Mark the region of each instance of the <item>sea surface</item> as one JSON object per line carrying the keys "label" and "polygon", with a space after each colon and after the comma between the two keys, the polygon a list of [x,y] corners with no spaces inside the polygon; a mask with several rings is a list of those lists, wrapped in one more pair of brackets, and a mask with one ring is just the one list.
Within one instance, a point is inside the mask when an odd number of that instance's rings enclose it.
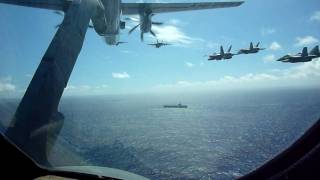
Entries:
{"label": "sea surface", "polygon": [[[68,165],[87,164],[120,169],[131,172],[153,179],[234,179],[253,170],[272,158],[291,144],[298,138],[314,123],[320,118],[320,90],[284,90],[217,93],[194,94],[140,95],[69,97],[63,97],[58,110],[65,115],[65,121],[57,142],[59,146],[54,147],[51,157],[53,163],[57,165]],[[0,114],[3,122],[11,116],[16,106],[14,100],[1,99]],[[163,104],[176,104],[180,102],[189,106],[185,108],[163,108]],[[63,159],[72,158],[61,151],[61,147],[67,148],[72,153],[79,159],[60,161]]]}

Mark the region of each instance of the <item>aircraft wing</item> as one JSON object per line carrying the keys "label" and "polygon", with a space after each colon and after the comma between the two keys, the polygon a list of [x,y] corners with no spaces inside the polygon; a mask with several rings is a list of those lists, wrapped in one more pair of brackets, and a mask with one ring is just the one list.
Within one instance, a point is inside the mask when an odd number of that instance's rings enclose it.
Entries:
{"label": "aircraft wing", "polygon": [[72,0],[0,0],[0,3],[10,4],[13,5],[17,5],[21,6],[30,7],[46,9],[61,11],[66,11],[71,3],[72,3]]}
{"label": "aircraft wing", "polygon": [[146,10],[150,10],[154,13],[179,12],[178,11],[200,10],[207,9],[223,8],[240,6],[243,2],[244,1],[235,1],[231,2],[209,2],[189,3],[122,3],[122,14],[126,15],[130,15],[139,14],[139,12],[142,12]]}

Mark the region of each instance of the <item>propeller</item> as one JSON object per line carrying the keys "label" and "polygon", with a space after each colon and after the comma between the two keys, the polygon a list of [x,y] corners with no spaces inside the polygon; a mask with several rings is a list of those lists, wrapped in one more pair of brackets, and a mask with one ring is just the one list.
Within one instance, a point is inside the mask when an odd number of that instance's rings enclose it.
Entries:
{"label": "propeller", "polygon": [[[141,26],[141,23],[138,24],[129,30],[129,34],[131,34],[134,30],[140,26]],[[125,19],[125,20],[138,21],[139,21],[139,20],[135,18],[128,17],[126,18]],[[151,22],[152,25],[162,25],[165,23],[159,22]],[[152,12],[145,12],[145,16],[151,16],[151,17],[155,15],[155,14],[150,13]],[[144,40],[144,32],[141,32],[140,35],[141,42],[142,41]],[[155,32],[151,29],[150,30],[150,34],[155,37],[157,37]]]}
{"label": "propeller", "polygon": [[140,22],[139,24],[135,26],[131,29],[129,30],[129,34],[131,34],[136,28],[140,26]]}

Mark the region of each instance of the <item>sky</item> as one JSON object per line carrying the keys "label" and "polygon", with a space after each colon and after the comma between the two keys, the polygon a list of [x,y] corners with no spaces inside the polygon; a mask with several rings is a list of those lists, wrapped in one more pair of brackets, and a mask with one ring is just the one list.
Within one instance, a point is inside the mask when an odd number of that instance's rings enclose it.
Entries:
{"label": "sky", "polygon": [[[320,45],[320,0],[303,1],[299,0],[246,0],[242,6],[231,8],[157,14],[153,17],[153,21],[164,22],[163,26],[153,26],[152,28],[156,33],[158,39],[173,44],[158,49],[146,44],[153,43],[157,40],[149,35],[145,35],[145,42],[140,42],[139,29],[128,36],[129,29],[138,23],[129,21],[125,30],[122,30],[120,40],[129,42],[118,46],[108,46],[94,30],[88,29],[84,44],[65,91],[65,95],[85,95],[178,92],[197,92],[221,90],[280,88],[320,88],[320,60],[316,59],[311,62],[291,64],[275,61],[288,53],[295,54],[299,52],[306,46],[310,50],[316,45]],[[54,11],[0,4],[0,65],[0,97],[13,96],[22,96],[28,85],[44,53],[57,30],[53,27],[62,21],[63,17],[52,12]],[[206,55],[219,51],[219,46],[223,45],[226,50],[232,44],[232,52],[236,52],[242,48],[247,48],[251,41],[255,43],[260,42],[261,46],[267,49],[256,54],[248,55],[239,55],[230,60],[222,61],[208,61]],[[144,1],[146,2],[174,2],[174,1],[159,1]],[[176,2],[202,2],[194,0],[195,1],[175,1]]]}

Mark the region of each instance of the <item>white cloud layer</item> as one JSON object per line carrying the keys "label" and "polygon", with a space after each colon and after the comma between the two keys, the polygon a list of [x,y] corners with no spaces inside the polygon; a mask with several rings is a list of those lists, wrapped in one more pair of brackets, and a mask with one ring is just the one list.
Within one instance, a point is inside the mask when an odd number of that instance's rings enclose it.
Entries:
{"label": "white cloud layer", "polygon": [[16,90],[16,86],[13,84],[12,83],[12,78],[10,77],[2,77],[4,78],[0,78],[0,93],[3,92],[11,92]]}
{"label": "white cloud layer", "polygon": [[94,86],[86,85],[69,85],[65,88],[64,95],[90,95],[105,94],[108,90],[109,92],[110,88],[109,86],[105,84],[101,84],[101,85]]}
{"label": "white cloud layer", "polygon": [[127,72],[117,73],[113,72],[115,73],[112,73],[112,77],[118,79],[126,79],[130,78],[130,76]]}
{"label": "white cloud layer", "polygon": [[320,41],[316,38],[312,36],[307,36],[303,37],[297,37],[296,39],[297,43],[296,41],[295,46],[306,46],[314,44],[319,42]]}
{"label": "white cloud layer", "polygon": [[234,76],[228,75],[218,79],[206,81],[191,82],[189,81],[179,81],[173,84],[161,84],[157,85],[152,88],[153,91],[171,92],[190,91],[206,91],[230,89],[241,89],[283,87],[308,87],[313,86],[320,87],[320,58],[311,62],[303,63],[288,69],[281,70],[277,70],[269,71],[265,73],[250,73],[239,76]]}
{"label": "white cloud layer", "polygon": [[315,11],[317,12],[314,12],[312,16],[310,18],[311,21],[315,21],[320,22],[320,11]]}

